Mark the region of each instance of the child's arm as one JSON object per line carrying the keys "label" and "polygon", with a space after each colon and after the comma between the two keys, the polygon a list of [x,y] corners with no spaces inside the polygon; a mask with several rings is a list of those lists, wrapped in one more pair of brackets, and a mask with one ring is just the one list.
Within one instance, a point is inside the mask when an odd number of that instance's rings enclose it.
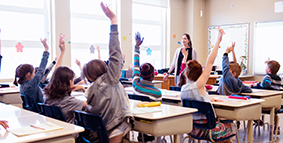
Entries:
{"label": "child's arm", "polygon": [[40,82],[43,84],[45,81],[48,75],[56,63],[56,61],[53,61],[45,70],[44,74]]}
{"label": "child's arm", "polygon": [[271,80],[272,80],[270,76],[264,76],[261,86],[263,87],[261,88],[268,88],[266,89],[271,88],[271,83],[272,85]]}
{"label": "child's arm", "polygon": [[234,49],[235,45],[235,42],[232,42],[231,51],[232,51],[233,59],[234,62],[237,63],[237,60]]}
{"label": "child's arm", "polygon": [[75,59],[75,62],[78,66],[81,71],[81,62],[77,59]]}
{"label": "child's arm", "polygon": [[101,6],[106,16],[110,19],[111,23],[111,28],[109,46],[109,61],[107,73],[108,79],[105,79],[105,81],[111,84],[115,84],[119,83],[120,73],[122,72],[123,64],[122,59],[122,55],[119,42],[118,35],[117,19],[115,14],[110,10],[108,6],[105,6],[101,1]]}
{"label": "child's arm", "polygon": [[44,54],[43,52],[43,56],[41,60],[40,66],[38,68],[37,72],[35,74],[34,78],[29,81],[29,82],[33,87],[37,87],[39,83],[43,76],[47,63],[49,55],[49,51],[48,53],[49,48],[46,42],[47,41],[46,37],[43,41],[42,39],[41,41],[45,49]]}
{"label": "child's arm", "polygon": [[100,48],[101,47],[97,46],[98,55],[98,59],[102,60],[101,59]]}
{"label": "child's arm", "polygon": [[139,58],[140,54],[140,46],[143,42],[143,40],[144,38],[141,39],[140,34],[138,31],[135,36],[136,43],[134,51],[134,66],[133,77],[134,75],[133,80],[134,83],[135,81],[140,79],[140,56]]}
{"label": "child's arm", "polygon": [[64,42],[63,37],[60,36],[59,43],[60,53],[57,61],[55,62],[57,63],[55,67],[55,69],[63,64],[62,63],[62,62],[65,51],[65,40]]}
{"label": "child's arm", "polygon": [[225,33],[222,28],[221,30],[219,25],[218,27],[219,31],[218,32],[218,38],[216,43],[213,49],[208,58],[204,69],[201,75],[198,79],[197,81],[197,85],[199,90],[202,95],[205,95],[206,89],[205,91],[205,86],[208,79],[210,75],[213,64],[217,55],[218,49],[219,49],[219,45],[222,40],[223,33],[224,35]]}

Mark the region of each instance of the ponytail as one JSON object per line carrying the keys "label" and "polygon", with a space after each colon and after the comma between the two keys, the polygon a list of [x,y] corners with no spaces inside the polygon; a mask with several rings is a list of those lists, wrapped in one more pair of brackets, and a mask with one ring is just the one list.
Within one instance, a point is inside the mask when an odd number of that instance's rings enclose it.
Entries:
{"label": "ponytail", "polygon": [[[28,64],[23,64],[19,65],[16,69],[15,74],[15,78],[13,84],[17,86],[19,85],[17,84],[22,84],[25,77],[27,73],[30,73],[28,72],[32,73],[34,69],[32,65]],[[18,82],[17,79],[17,78],[19,78]]]}

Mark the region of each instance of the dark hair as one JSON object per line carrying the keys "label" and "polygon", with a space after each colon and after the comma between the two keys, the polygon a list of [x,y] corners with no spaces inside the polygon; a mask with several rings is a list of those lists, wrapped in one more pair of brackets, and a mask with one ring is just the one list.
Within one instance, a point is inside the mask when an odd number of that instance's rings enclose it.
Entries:
{"label": "dark hair", "polygon": [[72,80],[73,79],[75,75],[73,71],[69,68],[65,66],[61,66],[57,68],[56,68],[51,78],[49,83],[44,89],[45,94],[51,99],[58,99],[62,98],[66,96],[66,92],[69,96],[72,90],[70,86],[70,80]]}
{"label": "dark hair", "polygon": [[185,33],[183,33],[182,38],[185,34],[186,36],[189,41],[188,45],[191,49],[192,48],[192,44],[191,39],[189,34]]}
{"label": "dark hair", "polygon": [[[27,73],[33,73],[34,69],[32,65],[28,64],[23,64],[19,65],[16,69],[15,74],[15,78],[13,83],[17,86],[19,85],[17,84],[22,84],[25,77]],[[18,82],[17,79],[17,78],[19,78]]]}
{"label": "dark hair", "polygon": [[277,72],[278,72],[280,68],[280,64],[276,61],[272,60],[273,61],[269,61],[267,64],[267,65],[270,70],[271,74],[277,74]]}
{"label": "dark hair", "polygon": [[140,76],[144,79],[150,81],[152,81],[154,78],[154,67],[149,63],[145,63],[141,65],[140,68]]}
{"label": "dark hair", "polygon": [[181,87],[186,83],[186,79],[185,74],[186,69],[184,69],[179,76],[179,81],[178,86]]}
{"label": "dark hair", "polygon": [[81,73],[83,78],[85,79],[85,78],[90,82],[91,82],[95,81],[98,77],[107,72],[107,66],[105,62],[101,60],[97,59],[93,60],[92,60],[85,64],[82,69],[82,73]]}
{"label": "dark hair", "polygon": [[197,62],[199,61],[195,60],[189,60],[187,63],[187,68],[185,69],[186,71],[187,78],[192,81],[196,81],[202,73],[202,65]]}
{"label": "dark hair", "polygon": [[238,78],[242,70],[241,66],[237,63],[233,62],[235,63],[230,63],[230,66],[229,66],[231,70],[231,71],[236,73],[235,77]]}

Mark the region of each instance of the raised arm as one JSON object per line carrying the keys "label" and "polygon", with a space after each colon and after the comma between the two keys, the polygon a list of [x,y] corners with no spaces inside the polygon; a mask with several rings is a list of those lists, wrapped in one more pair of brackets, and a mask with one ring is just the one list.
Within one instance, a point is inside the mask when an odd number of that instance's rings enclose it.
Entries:
{"label": "raised arm", "polygon": [[205,92],[205,85],[210,75],[213,64],[217,55],[220,43],[222,41],[222,37],[225,33],[222,28],[221,30],[219,25],[218,27],[218,37],[215,45],[212,51],[208,57],[205,67],[201,75],[198,79],[197,81],[197,85],[199,90],[202,94],[203,96]]}
{"label": "raised arm", "polygon": [[98,45],[96,48],[98,52],[98,59],[102,60],[101,59],[100,48]]}
{"label": "raised arm", "polygon": [[140,46],[143,42],[143,40],[144,38],[141,39],[140,34],[138,31],[135,36],[136,43],[134,51],[134,67],[133,76],[134,74],[133,80],[136,80],[140,78]]}
{"label": "raised arm", "polygon": [[81,71],[81,62],[77,59],[75,59],[75,62],[78,66]]}
{"label": "raised arm", "polygon": [[55,69],[60,66],[62,65],[63,58],[65,51],[65,41],[62,39],[65,38],[60,35],[59,43],[60,53],[56,62],[56,64]]}
{"label": "raised arm", "polygon": [[237,63],[237,60],[234,49],[235,45],[235,42],[232,42],[231,51],[232,51],[233,59],[234,62]]}
{"label": "raised arm", "polygon": [[109,84],[115,83],[113,84],[115,84],[119,83],[120,73],[122,72],[123,64],[123,60],[119,42],[118,35],[117,19],[115,14],[111,11],[107,5],[104,5],[101,1],[101,6],[106,16],[110,19],[111,23],[111,28],[109,44],[109,61],[107,73],[108,80],[106,79]]}

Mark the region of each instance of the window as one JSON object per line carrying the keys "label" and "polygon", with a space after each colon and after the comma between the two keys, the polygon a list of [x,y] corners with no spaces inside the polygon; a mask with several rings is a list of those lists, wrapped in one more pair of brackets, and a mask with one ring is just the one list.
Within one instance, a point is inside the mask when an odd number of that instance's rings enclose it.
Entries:
{"label": "window", "polygon": [[[101,60],[108,60],[109,56],[108,44],[109,42],[110,23],[108,19],[103,12],[100,6],[100,0],[83,0],[85,1],[77,0],[70,0],[71,22],[71,43],[72,41],[71,48],[71,66],[74,71],[76,75],[80,75],[80,70],[76,64],[75,59],[80,60],[82,66],[89,61],[93,59],[98,59],[98,53],[96,49],[96,46],[100,46],[101,56]],[[107,3],[111,8],[111,0],[104,0],[104,3]],[[95,47],[93,52],[91,46]]]}
{"label": "window", "polygon": [[[49,19],[48,14],[48,0],[24,0],[26,1],[18,0],[7,0],[3,1],[0,1],[0,14],[1,20],[0,24],[1,32],[1,53],[3,57],[2,61],[0,79],[13,79],[15,75],[15,70],[18,65],[25,63],[31,64],[36,67],[39,66],[44,48],[40,42],[40,38],[48,38],[49,25],[48,23]],[[17,48],[15,46],[20,42],[23,47],[22,52],[20,51],[17,52]]]}
{"label": "window", "polygon": [[[151,63],[156,69],[164,67],[164,60],[165,38],[165,14],[166,8],[155,6],[133,3],[132,6],[132,16],[133,20],[132,27],[132,34],[134,40],[135,33],[138,31],[142,34],[140,35],[145,38],[142,45],[141,44],[140,53],[140,62],[141,64],[147,62]],[[135,43],[133,39],[133,47]],[[147,51],[151,51],[151,53],[149,52]]]}

